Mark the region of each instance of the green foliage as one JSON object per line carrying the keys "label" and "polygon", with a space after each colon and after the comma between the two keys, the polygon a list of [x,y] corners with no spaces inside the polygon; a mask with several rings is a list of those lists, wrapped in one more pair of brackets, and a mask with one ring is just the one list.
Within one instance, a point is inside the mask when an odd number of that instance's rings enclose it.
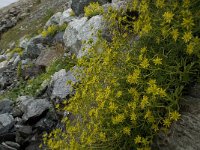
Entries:
{"label": "green foliage", "polygon": [[96,2],[92,2],[94,3],[90,3],[90,5],[88,5],[88,6],[84,8],[85,14],[85,16],[90,18],[91,17],[102,14],[104,11],[103,7],[98,4],[100,3]]}
{"label": "green foliage", "polygon": [[22,71],[21,66],[22,68],[22,64],[23,63],[19,62],[17,68],[17,76],[19,79],[22,75]]}
{"label": "green foliage", "polygon": [[199,72],[200,41],[199,12],[195,5],[200,3],[200,0],[170,1],[158,0],[154,1],[146,0],[134,0],[127,8],[130,12],[134,12],[138,11],[139,17],[132,13],[125,15],[110,8],[106,14],[104,14],[105,18],[110,25],[110,29],[113,41],[109,43],[100,37],[99,40],[102,49],[102,53],[95,49],[95,45],[89,50],[89,54],[78,61],[79,66],[84,68],[82,74],[84,74],[76,90],[75,96],[70,99],[64,110],[71,112],[74,116],[73,121],[66,117],[62,121],[67,124],[65,133],[60,129],[56,129],[48,135],[44,134],[44,142],[51,150],[86,149],[103,149],[110,150],[126,149],[149,150],[153,137],[160,131],[166,131],[171,125],[173,121],[177,121],[180,117],[178,104],[180,96],[182,95],[184,87],[197,80],[197,76]]}
{"label": "green foliage", "polygon": [[52,25],[47,28],[48,29],[43,30],[41,34],[43,37],[52,36],[53,36],[57,33],[65,30],[67,26],[67,24],[64,24],[60,26],[56,25]]}

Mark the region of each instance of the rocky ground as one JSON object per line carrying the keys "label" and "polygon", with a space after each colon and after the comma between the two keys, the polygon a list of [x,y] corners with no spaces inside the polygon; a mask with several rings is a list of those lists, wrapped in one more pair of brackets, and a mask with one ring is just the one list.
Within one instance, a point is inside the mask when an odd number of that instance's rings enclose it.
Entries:
{"label": "rocky ground", "polygon": [[[5,8],[7,16],[14,17],[16,21],[13,28],[11,25],[2,31],[2,38],[0,43],[4,43],[2,49],[0,56],[0,150],[38,150],[44,132],[50,132],[54,127],[62,128],[60,121],[61,116],[71,115],[69,112],[56,112],[56,105],[68,100],[73,94],[74,90],[69,82],[76,83],[80,82],[76,79],[77,72],[82,70],[69,62],[65,62],[63,67],[60,60],[70,59],[71,54],[75,54],[78,58],[84,55],[83,47],[90,47],[80,41],[88,40],[92,38],[94,42],[97,40],[97,32],[100,28],[104,37],[110,40],[111,36],[106,34],[105,23],[100,15],[89,18],[83,17],[83,7],[78,7],[86,5],[93,0],[72,0],[71,8],[66,6],[67,4],[66,0],[42,0],[40,1],[31,1],[34,3],[22,3],[14,8]],[[174,124],[167,135],[160,134],[155,140],[154,149],[195,150],[200,149],[199,141],[200,137],[200,126],[199,122],[200,108],[200,103],[199,86],[195,86],[188,94],[181,103],[181,108],[182,116],[180,120]],[[19,24],[24,31],[27,25],[27,31],[30,30],[30,26],[35,20],[39,20],[44,15],[48,8],[54,8],[58,10],[48,21],[46,20],[41,29],[45,29],[53,25],[62,27],[66,23],[65,29],[57,31],[56,33],[45,37],[37,33],[30,37],[25,36],[27,32],[20,32],[20,36],[16,41],[12,37],[6,38],[7,34],[13,33],[13,29],[19,29]],[[116,9],[121,8],[127,2],[118,2],[114,0],[112,4],[105,0],[100,0],[106,10],[108,4]],[[58,64],[51,66],[56,58],[60,61]],[[21,18],[20,16],[26,17],[18,22],[18,17]],[[21,4],[25,6],[18,8]],[[72,12],[75,12],[76,16],[74,16]],[[9,45],[10,42],[15,44]],[[31,9],[30,13],[28,9]],[[26,15],[22,15],[24,12]],[[0,28],[2,28],[1,22]],[[14,33],[12,36],[16,36]],[[21,10],[23,8],[27,9]]]}
{"label": "rocky ground", "polygon": [[63,11],[66,7],[68,5],[68,1],[64,0],[56,0],[58,1],[52,0],[20,0],[20,1],[11,5],[0,10],[0,49],[4,49],[12,47],[19,39],[20,38],[25,35],[28,36],[32,36],[38,34],[38,31],[42,30],[43,27],[47,20],[55,13],[59,11]]}

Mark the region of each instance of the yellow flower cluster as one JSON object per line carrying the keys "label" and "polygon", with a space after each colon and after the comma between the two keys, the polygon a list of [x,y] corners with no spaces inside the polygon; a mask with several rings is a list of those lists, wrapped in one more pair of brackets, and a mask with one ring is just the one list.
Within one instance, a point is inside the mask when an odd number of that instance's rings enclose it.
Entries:
{"label": "yellow flower cluster", "polygon": [[94,3],[90,3],[90,5],[84,8],[86,18],[87,17],[91,17],[102,14],[104,10],[103,7],[100,6],[98,2],[92,2]]}
{"label": "yellow flower cluster", "polygon": [[[55,150],[76,149],[100,149],[117,150],[123,147],[125,149],[149,150],[153,139],[160,129],[166,129],[170,127],[172,123],[181,117],[178,111],[178,102],[184,86],[194,79],[194,75],[190,77],[190,73],[194,74],[198,69],[196,67],[199,61],[200,43],[199,37],[194,37],[199,34],[198,30],[199,28],[196,24],[198,17],[193,9],[189,0],[183,1],[175,1],[158,0],[154,1],[146,0],[133,0],[127,7],[128,11],[138,12],[139,16],[136,21],[136,16],[129,16],[122,10],[107,8],[106,13],[103,13],[104,18],[107,23],[109,31],[109,35],[112,35],[112,41],[107,41],[100,36],[96,45],[91,44],[88,55],[79,59],[77,65],[82,68],[81,73],[80,84],[76,86],[76,93],[69,100],[64,107],[64,111],[71,112],[73,119],[65,117],[62,122],[66,124],[66,129],[62,131],[57,129],[44,137],[45,143],[49,149]],[[91,16],[96,10],[86,7],[86,14],[90,12],[88,16]],[[139,36],[138,40],[134,40],[135,36]],[[102,49],[100,53],[99,49]]]}

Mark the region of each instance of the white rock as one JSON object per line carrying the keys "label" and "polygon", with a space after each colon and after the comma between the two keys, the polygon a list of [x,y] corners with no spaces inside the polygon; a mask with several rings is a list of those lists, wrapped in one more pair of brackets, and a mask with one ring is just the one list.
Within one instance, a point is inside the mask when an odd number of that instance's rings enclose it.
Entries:
{"label": "white rock", "polygon": [[0,62],[0,72],[3,72],[8,66],[8,61],[6,60],[7,61]]}
{"label": "white rock", "polygon": [[[102,16],[98,15],[97,15],[88,20],[87,19],[86,17],[80,18],[81,19],[76,19],[69,23],[68,28],[66,29],[63,37],[65,45],[70,51],[71,52],[76,54],[78,58],[79,58],[86,54],[87,52],[87,50],[90,46],[87,44],[82,44],[84,40],[86,42],[91,39],[93,40],[93,44],[95,44],[97,40],[97,34],[99,30],[103,30],[104,28],[104,24]],[[86,49],[84,52],[83,49]]]}
{"label": "white rock", "polygon": [[62,13],[62,16],[61,14],[59,25],[63,25],[64,23],[68,23],[72,21],[72,20],[76,17],[72,16],[73,10],[70,8],[68,9]]}
{"label": "white rock", "polygon": [[60,71],[55,73],[52,78],[51,83],[51,84],[53,88],[51,97],[52,99],[56,98],[60,98],[62,99],[67,97],[68,95],[73,94],[74,89],[73,89],[72,85],[67,82],[71,82],[74,83],[78,82],[78,81],[75,76],[75,70],[79,68],[75,67],[70,71],[66,72],[65,69],[60,70]]}
{"label": "white rock", "polygon": [[58,12],[52,16],[47,22],[45,25],[45,28],[47,28],[52,25],[57,25],[61,22],[60,21],[62,14],[61,12]]}
{"label": "white rock", "polygon": [[28,38],[23,37],[23,38],[20,39],[19,47],[25,49],[27,46],[29,41]]}
{"label": "white rock", "polygon": [[3,114],[1,114],[0,117],[0,134],[8,132],[10,128],[14,125],[14,120],[13,116],[7,113]]}

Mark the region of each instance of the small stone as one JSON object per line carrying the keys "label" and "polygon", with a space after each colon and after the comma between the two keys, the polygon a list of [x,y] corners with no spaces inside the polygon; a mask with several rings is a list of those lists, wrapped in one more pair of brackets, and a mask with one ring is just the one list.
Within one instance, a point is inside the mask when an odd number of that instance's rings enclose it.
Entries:
{"label": "small stone", "polygon": [[3,142],[2,145],[6,148],[3,150],[18,150],[15,148],[10,146]]}
{"label": "small stone", "polygon": [[21,148],[19,147],[21,146],[17,143],[10,141],[6,141],[5,144],[7,144],[7,145],[17,149]]}

